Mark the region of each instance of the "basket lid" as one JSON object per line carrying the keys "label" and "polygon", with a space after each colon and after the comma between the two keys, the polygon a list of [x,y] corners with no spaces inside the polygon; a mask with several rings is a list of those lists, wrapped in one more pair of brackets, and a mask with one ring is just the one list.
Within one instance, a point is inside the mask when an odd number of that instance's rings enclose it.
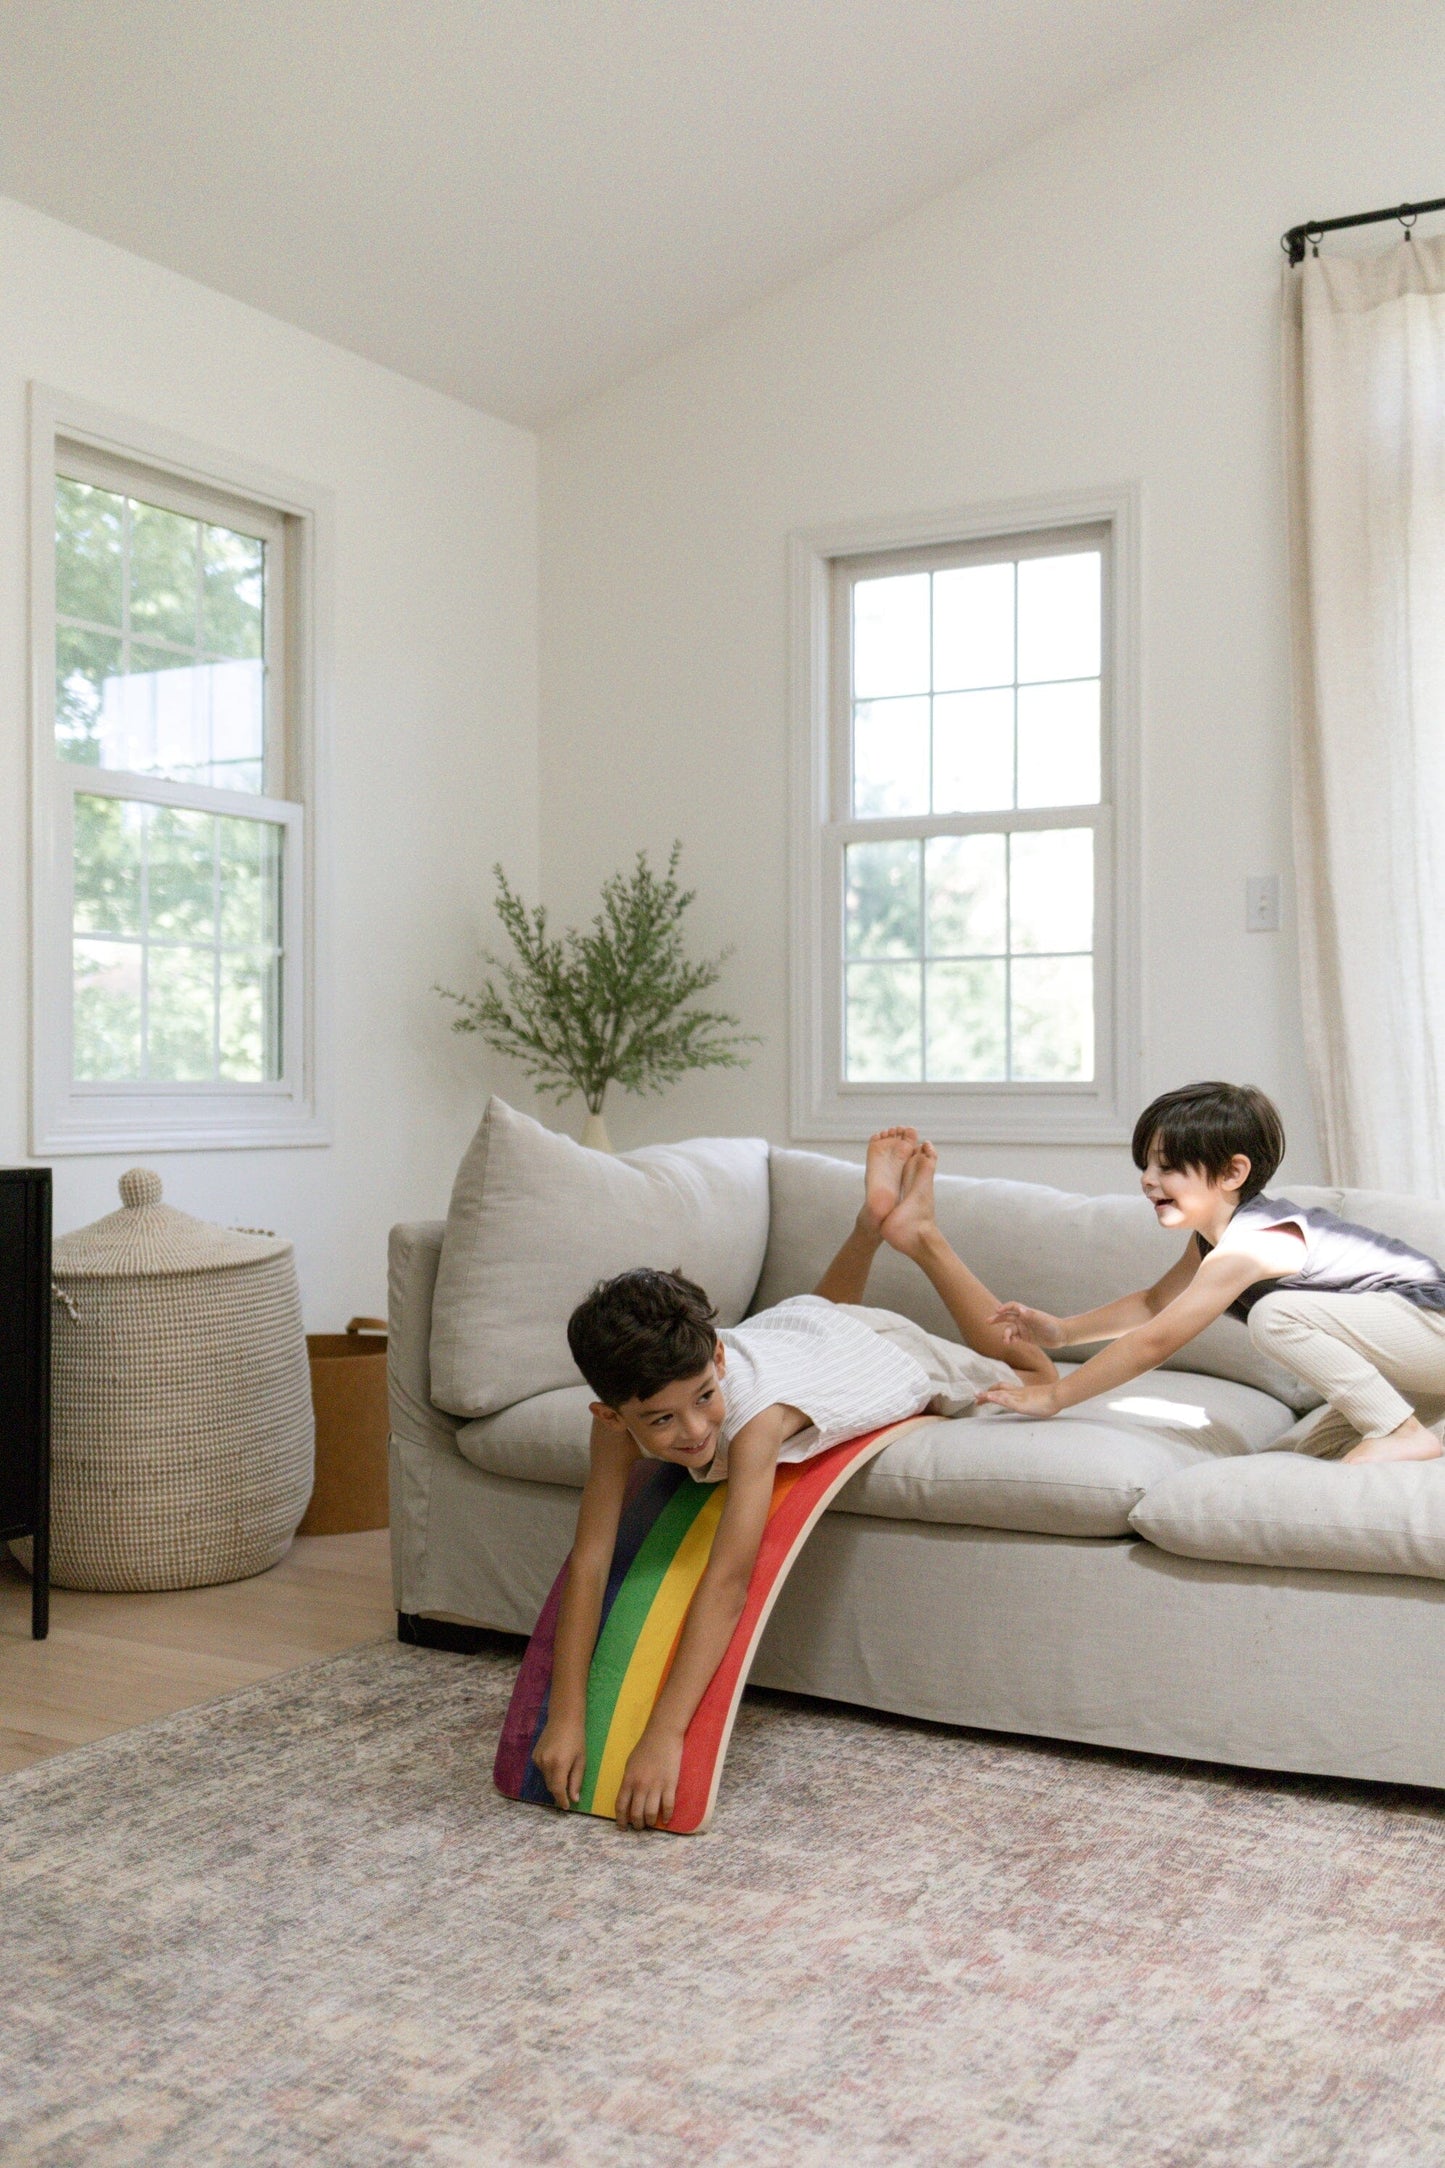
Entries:
{"label": "basket lid", "polygon": [[120,1177],[121,1209],[56,1240],[53,1250],[53,1272],[59,1279],[119,1276],[156,1276],[228,1268],[278,1257],[291,1251],[291,1242],[265,1231],[227,1229],[196,1218],[163,1203],[161,1177],[151,1169],[133,1168]]}

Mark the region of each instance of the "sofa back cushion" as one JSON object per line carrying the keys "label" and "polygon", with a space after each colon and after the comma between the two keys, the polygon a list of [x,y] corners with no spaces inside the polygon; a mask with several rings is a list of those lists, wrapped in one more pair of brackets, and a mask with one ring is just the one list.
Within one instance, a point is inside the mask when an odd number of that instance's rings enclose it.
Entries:
{"label": "sofa back cushion", "polygon": [[706,1288],[725,1326],[744,1316],[754,1293],[767,1238],[769,1203],[766,1143],[750,1138],[701,1139],[614,1156],[583,1148],[492,1097],[455,1180],[437,1275],[431,1329],[431,1392],[437,1406],[459,1417],[481,1417],[537,1393],[580,1383],[565,1340],[569,1314],[597,1281],[638,1265],[680,1270]]}
{"label": "sofa back cushion", "polygon": [[[962,1258],[1001,1300],[1014,1298],[1056,1314],[1077,1314],[1157,1281],[1181,1253],[1181,1237],[1161,1230],[1143,1196],[1086,1196],[1016,1181],[940,1175],[936,1188],[939,1226]],[[814,1286],[855,1217],[862,1192],[860,1166],[815,1154],[774,1149],[770,1159],[771,1229],[754,1307],[762,1308]],[[1165,1366],[1253,1385],[1300,1413],[1319,1405],[1318,1396],[1254,1348],[1243,1323],[1224,1316],[1182,1350]],[[875,1263],[865,1299],[913,1318],[934,1333],[959,1337],[942,1304],[917,1267],[886,1248]],[[1340,1210],[1342,1192],[1291,1187],[1295,1200]],[[1379,1217],[1368,1222],[1393,1233]]]}
{"label": "sofa back cushion", "polygon": [[1343,1218],[1394,1237],[1445,1263],[1445,1200],[1360,1189],[1306,1189],[1276,1182],[1270,1188],[1292,1196],[1297,1202],[1318,1204]]}

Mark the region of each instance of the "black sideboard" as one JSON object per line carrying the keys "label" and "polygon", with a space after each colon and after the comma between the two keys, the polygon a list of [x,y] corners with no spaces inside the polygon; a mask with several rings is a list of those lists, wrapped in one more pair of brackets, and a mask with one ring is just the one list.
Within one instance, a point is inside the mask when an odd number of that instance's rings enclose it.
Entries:
{"label": "black sideboard", "polygon": [[37,1639],[47,1637],[49,1617],[51,1176],[49,1169],[0,1169],[0,1539],[32,1538],[32,1634]]}

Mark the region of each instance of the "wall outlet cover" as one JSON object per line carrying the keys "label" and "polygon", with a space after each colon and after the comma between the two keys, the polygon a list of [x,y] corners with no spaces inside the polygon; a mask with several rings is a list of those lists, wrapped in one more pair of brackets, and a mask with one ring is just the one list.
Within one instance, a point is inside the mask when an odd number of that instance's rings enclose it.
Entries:
{"label": "wall outlet cover", "polygon": [[1281,880],[1278,874],[1248,876],[1246,887],[1246,925],[1249,932],[1278,932],[1281,924]]}

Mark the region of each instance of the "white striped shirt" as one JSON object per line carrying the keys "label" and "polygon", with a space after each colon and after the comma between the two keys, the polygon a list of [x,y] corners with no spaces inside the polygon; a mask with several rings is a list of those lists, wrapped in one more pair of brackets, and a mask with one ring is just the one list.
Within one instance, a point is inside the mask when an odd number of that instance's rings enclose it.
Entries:
{"label": "white striped shirt", "polygon": [[725,1413],[718,1451],[706,1470],[693,1470],[694,1480],[711,1483],[726,1480],[729,1444],[747,1422],[772,1405],[794,1406],[810,1418],[810,1426],[782,1443],[779,1461],[804,1461],[834,1444],[925,1410],[938,1389],[921,1363],[848,1309],[811,1294],[791,1298],[717,1335],[727,1351],[722,1383]]}

